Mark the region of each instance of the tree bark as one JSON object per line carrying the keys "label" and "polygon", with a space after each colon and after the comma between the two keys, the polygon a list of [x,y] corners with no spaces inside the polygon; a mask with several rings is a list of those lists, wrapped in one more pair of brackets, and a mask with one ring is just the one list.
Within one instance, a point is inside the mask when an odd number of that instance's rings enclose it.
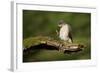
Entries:
{"label": "tree bark", "polygon": [[[36,45],[34,45],[29,48],[27,48],[32,50],[33,48],[33,50],[37,48],[40,49],[45,48],[50,50],[54,50],[63,51],[65,53],[69,53],[82,51],[84,47],[84,45],[80,44],[75,44],[71,43],[73,44],[65,43],[67,44],[56,42],[58,41],[40,41],[42,42]],[[27,49],[26,49],[26,50],[27,50]]]}

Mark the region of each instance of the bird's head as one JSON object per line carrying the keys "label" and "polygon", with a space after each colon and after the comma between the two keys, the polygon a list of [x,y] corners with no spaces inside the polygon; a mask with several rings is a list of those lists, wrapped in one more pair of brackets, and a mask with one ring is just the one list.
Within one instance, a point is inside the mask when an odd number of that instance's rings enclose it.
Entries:
{"label": "bird's head", "polygon": [[58,27],[63,27],[61,26],[65,25],[65,21],[64,20],[60,20],[58,23]]}

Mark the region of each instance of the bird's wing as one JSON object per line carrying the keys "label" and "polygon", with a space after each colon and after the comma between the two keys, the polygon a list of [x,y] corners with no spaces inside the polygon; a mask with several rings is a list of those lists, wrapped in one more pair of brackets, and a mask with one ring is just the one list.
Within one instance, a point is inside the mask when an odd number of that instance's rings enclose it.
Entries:
{"label": "bird's wing", "polygon": [[72,42],[73,42],[72,31],[71,27],[72,26],[68,25],[69,29],[69,34],[68,35]]}
{"label": "bird's wing", "polygon": [[72,34],[70,31],[68,36],[71,40],[73,44],[73,39]]}

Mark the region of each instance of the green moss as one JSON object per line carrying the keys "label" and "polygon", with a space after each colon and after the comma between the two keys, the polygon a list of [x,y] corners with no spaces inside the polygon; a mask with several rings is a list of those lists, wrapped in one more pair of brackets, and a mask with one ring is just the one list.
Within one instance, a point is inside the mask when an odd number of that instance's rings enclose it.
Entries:
{"label": "green moss", "polygon": [[46,43],[44,42],[48,41],[61,42],[61,41],[54,40],[54,39],[49,37],[43,36],[35,36],[37,37],[32,37],[25,39],[24,38],[23,45],[25,48],[28,48],[32,46],[37,45],[41,43]]}

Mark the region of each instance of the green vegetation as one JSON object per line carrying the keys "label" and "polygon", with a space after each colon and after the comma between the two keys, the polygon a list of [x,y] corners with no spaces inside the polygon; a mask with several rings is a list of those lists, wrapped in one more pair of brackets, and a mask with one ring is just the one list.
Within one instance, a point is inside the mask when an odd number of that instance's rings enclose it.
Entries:
{"label": "green vegetation", "polygon": [[34,45],[38,45],[38,44],[47,40],[52,40],[52,39],[48,37],[38,36],[36,37],[32,37],[25,39],[23,43],[25,48],[29,48]]}
{"label": "green vegetation", "polygon": [[[84,50],[84,51],[78,53],[70,54],[71,55],[67,54],[63,54],[62,52],[54,50],[55,51],[49,50],[34,50],[30,53],[25,55],[23,55],[23,61],[26,62],[48,61],[52,61],[69,60],[75,60],[90,59],[91,57],[91,43],[90,39],[91,35],[90,29],[91,31],[91,14],[89,13],[80,13],[64,12],[58,12],[42,11],[37,11],[27,10],[23,10],[23,45],[25,48],[29,48],[32,44],[35,44],[40,43],[40,40],[44,40],[49,39],[48,37],[50,37],[56,40],[59,40],[59,38],[57,34],[56,33],[56,29],[59,27],[57,27],[59,20],[63,19],[67,23],[71,25],[72,29],[74,43],[81,43],[87,46],[86,47]],[[44,37],[44,39],[40,37],[40,36],[48,36],[46,37]],[[39,36],[39,37],[37,37],[35,36]],[[39,40],[36,39],[41,39]],[[52,40],[51,38],[50,40]],[[36,38],[33,38],[34,37]]]}

